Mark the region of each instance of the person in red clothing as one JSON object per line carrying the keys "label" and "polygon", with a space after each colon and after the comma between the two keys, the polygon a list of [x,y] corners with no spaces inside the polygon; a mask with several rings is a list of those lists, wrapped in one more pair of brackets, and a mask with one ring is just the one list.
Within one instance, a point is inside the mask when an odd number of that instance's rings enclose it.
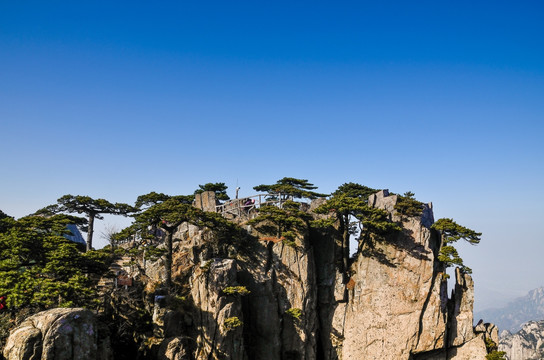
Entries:
{"label": "person in red clothing", "polygon": [[6,296],[0,296],[0,312],[7,310],[6,300]]}

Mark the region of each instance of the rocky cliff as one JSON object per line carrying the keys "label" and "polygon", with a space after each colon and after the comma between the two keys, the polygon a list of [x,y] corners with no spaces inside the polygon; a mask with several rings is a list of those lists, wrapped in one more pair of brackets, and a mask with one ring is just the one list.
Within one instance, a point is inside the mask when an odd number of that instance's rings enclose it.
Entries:
{"label": "rocky cliff", "polygon": [[[182,224],[175,235],[172,278],[174,285],[169,291],[160,287],[165,278],[164,260],[137,258],[123,270],[142,288],[141,306],[152,315],[152,329],[139,344],[139,352],[151,359],[271,359],[308,359],[331,360],[364,359],[419,360],[423,359],[458,360],[483,359],[487,353],[485,339],[498,341],[496,328],[489,325],[473,328],[473,283],[470,275],[457,270],[455,274],[455,289],[449,298],[443,265],[437,259],[441,239],[431,227],[433,222],[432,205],[426,205],[420,217],[399,216],[394,208],[398,196],[382,191],[369,198],[369,205],[388,211],[390,220],[402,225],[402,231],[389,234],[385,239],[373,239],[360,244],[356,253],[349,261],[349,270],[343,271],[343,253],[341,236],[335,226],[323,229],[308,227],[298,232],[294,242],[264,236],[255,227],[245,224],[253,215],[250,211],[235,218],[244,234],[242,238],[219,237],[208,228]],[[317,200],[305,209],[315,218],[324,216],[311,213],[321,200]]]}

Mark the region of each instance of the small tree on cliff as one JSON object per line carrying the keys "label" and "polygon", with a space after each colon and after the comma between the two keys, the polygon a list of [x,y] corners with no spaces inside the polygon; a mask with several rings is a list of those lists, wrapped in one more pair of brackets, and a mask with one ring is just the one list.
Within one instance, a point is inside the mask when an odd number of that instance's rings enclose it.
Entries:
{"label": "small tree on cliff", "polygon": [[112,203],[104,199],[94,199],[88,196],[81,196],[65,195],[58,199],[56,205],[49,206],[37,212],[38,213],[58,213],[62,212],[73,213],[86,214],[88,219],[87,232],[87,251],[91,250],[94,230],[94,220],[96,219],[103,220],[103,214],[113,214],[127,216],[128,214],[136,212],[138,209],[123,203]]}
{"label": "small tree on cliff", "polygon": [[[202,215],[202,211],[192,206],[191,196],[173,196],[161,202],[158,202],[136,215],[135,220],[135,226],[143,232],[145,232],[148,226],[158,227],[166,233],[166,259],[165,263],[166,271],[166,286],[171,287],[172,257],[172,248],[173,236],[176,230],[182,223],[187,222],[196,223]],[[143,197],[138,198],[143,200]]]}
{"label": "small tree on cliff", "polygon": [[394,207],[394,208],[398,213],[401,217],[414,217],[419,216],[423,213],[424,204],[421,202],[415,199],[415,193],[409,191],[400,196],[399,194],[397,202]]}
{"label": "small tree on cliff", "polygon": [[226,191],[228,187],[223,183],[207,183],[203,185],[199,185],[199,189],[195,190],[194,195],[199,194],[204,192],[205,191],[213,191],[215,194],[216,201],[217,200],[225,201],[230,200],[230,197],[228,196]]}
{"label": "small tree on cliff", "polygon": [[458,266],[464,273],[472,273],[472,271],[469,267],[465,266],[456,249],[452,244],[462,239],[473,245],[479,244],[482,234],[458,224],[450,218],[443,218],[436,221],[432,226],[432,228],[439,231],[441,235],[442,244],[439,252],[438,259],[445,264],[446,267]]}
{"label": "small tree on cliff", "polygon": [[387,212],[386,211],[368,206],[368,197],[377,191],[377,190],[355,183],[348,183],[341,186],[334,192],[332,197],[313,211],[318,214],[331,214],[329,218],[316,221],[312,224],[319,227],[331,226],[336,222],[338,223],[339,231],[342,235],[342,264],[345,277],[349,266],[349,241],[351,236],[357,233],[357,226],[359,226],[360,236],[360,241],[364,243],[368,242],[372,235],[383,235],[391,231],[400,230],[398,225],[389,221]]}
{"label": "small tree on cliff", "polygon": [[282,202],[288,199],[301,198],[315,199],[315,198],[328,196],[313,191],[318,188],[304,179],[299,179],[288,177],[284,177],[276,182],[276,184],[266,185],[261,184],[252,188],[257,191],[267,192],[272,196],[277,198]]}
{"label": "small tree on cliff", "polygon": [[270,235],[270,238],[262,238],[262,240],[268,240],[267,246],[268,256],[265,268],[268,272],[272,265],[272,250],[275,242],[281,241],[286,245],[296,248],[296,239],[297,233],[300,233],[309,227],[309,223],[311,216],[307,213],[300,210],[300,204],[291,200],[287,200],[281,208],[271,205],[262,206],[258,209],[259,213],[257,217],[247,222],[250,225],[256,225],[256,229],[263,234]]}
{"label": "small tree on cliff", "polygon": [[287,200],[281,208],[271,205],[262,206],[258,210],[258,216],[248,222],[249,225],[257,225],[257,230],[262,233],[273,236],[289,245],[294,245],[297,232],[307,228],[307,225],[311,218],[309,214],[300,210],[300,203],[289,200]]}

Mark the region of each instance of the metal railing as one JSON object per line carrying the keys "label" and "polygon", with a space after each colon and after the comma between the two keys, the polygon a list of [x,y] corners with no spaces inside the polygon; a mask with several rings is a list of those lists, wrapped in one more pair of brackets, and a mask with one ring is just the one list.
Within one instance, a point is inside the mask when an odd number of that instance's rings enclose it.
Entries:
{"label": "metal railing", "polygon": [[284,194],[279,193],[275,194],[260,194],[238,199],[234,199],[218,205],[216,207],[216,212],[221,213],[223,216],[228,215],[240,216],[243,214],[248,214],[252,210],[260,208],[261,206],[272,205],[282,208],[283,203],[289,200],[293,200],[291,196],[287,196]]}

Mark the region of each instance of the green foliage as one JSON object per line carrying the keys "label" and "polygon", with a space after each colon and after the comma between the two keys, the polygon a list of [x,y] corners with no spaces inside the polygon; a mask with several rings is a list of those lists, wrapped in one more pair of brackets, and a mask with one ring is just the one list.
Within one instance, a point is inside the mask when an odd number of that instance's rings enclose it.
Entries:
{"label": "green foliage", "polygon": [[13,225],[15,221],[13,217],[9,216],[2,211],[0,209],[0,233],[2,233],[6,231],[13,226]]}
{"label": "green foliage", "polygon": [[442,233],[443,239],[444,244],[450,244],[459,240],[462,239],[474,245],[478,244],[480,242],[482,234],[470,229],[457,224],[453,219],[447,218],[443,218],[438,220],[433,224],[432,228],[436,229]]}
{"label": "green foliage", "polygon": [[291,308],[287,310],[286,311],[285,313],[289,315],[294,319],[296,320],[300,320],[303,314],[301,309],[297,308]]}
{"label": "green foliage", "polygon": [[506,352],[502,351],[497,351],[495,350],[486,355],[485,359],[488,360],[506,360],[506,356],[505,358]]}
{"label": "green foliage", "polygon": [[280,200],[285,200],[289,198],[303,198],[314,199],[320,197],[325,197],[326,195],[311,191],[317,189],[314,185],[308,182],[308,180],[285,177],[276,182],[276,184],[268,185],[259,185],[252,188],[257,191],[267,192],[275,197],[281,193],[282,199]]}
{"label": "green foliage", "polygon": [[178,226],[184,222],[193,220],[197,218],[201,211],[185,201],[183,198],[171,197],[170,198],[162,202],[156,204],[136,215],[135,220],[136,229],[145,230],[150,225],[159,227],[168,232],[174,231]]}
{"label": "green foliage", "polygon": [[498,350],[497,344],[490,338],[488,337],[486,337],[485,340],[486,349],[488,353]]}
{"label": "green foliage", "polygon": [[144,249],[144,256],[145,260],[157,261],[155,260],[157,260],[166,254],[167,250],[153,246],[149,245],[151,246],[146,246]]}
{"label": "green foliage", "polygon": [[399,215],[409,217],[414,217],[421,216],[424,207],[423,203],[416,200],[414,193],[409,191],[404,194],[403,196],[399,195],[398,200],[394,207],[397,211]]}
{"label": "green foliage", "polygon": [[243,322],[237,317],[230,317],[224,320],[224,322],[223,327],[225,331],[229,331],[234,329],[243,325]]}
{"label": "green foliage", "polygon": [[444,263],[446,267],[451,267],[455,266],[460,268],[464,272],[469,274],[473,272],[469,267],[465,266],[462,259],[459,255],[457,250],[452,244],[462,238],[471,244],[475,245],[480,242],[481,233],[476,232],[468,228],[462,226],[458,224],[450,218],[443,218],[436,221],[432,226],[432,228],[439,231],[442,237],[442,245],[439,252],[438,260]]}
{"label": "green foliage", "polygon": [[111,214],[126,215],[137,211],[137,209],[125,203],[112,203],[104,199],[94,199],[88,196],[81,196],[65,195],[57,200],[58,206],[58,211],[63,212],[85,214],[90,216],[94,214],[94,218],[99,219],[103,219],[102,214]]}
{"label": "green foliage", "polygon": [[[215,244],[221,244],[226,245],[235,243],[241,246],[246,237],[246,232],[241,227],[225,218],[220,213],[206,212],[200,212],[199,216],[194,223],[196,225],[202,228],[206,228],[212,232]],[[240,249],[243,250],[242,246]]]}
{"label": "green foliage", "polygon": [[244,286],[230,286],[232,287],[227,287],[223,289],[223,293],[227,295],[242,295],[242,296],[250,294],[250,291]]}
{"label": "green foliage", "polygon": [[[282,243],[285,244],[285,245],[296,249],[297,246],[296,241],[292,240],[288,240],[285,236],[282,239]],[[291,235],[290,234],[288,235],[292,238],[293,236],[297,237],[296,236],[295,234]]]}
{"label": "green foliage", "polygon": [[147,194],[142,195],[138,196],[134,206],[140,209],[143,207],[147,208],[148,207],[155,205],[164,201],[170,198],[170,196],[162,193],[157,193],[153,191]]}
{"label": "green foliage", "polygon": [[263,206],[258,209],[258,216],[248,222],[249,225],[256,225],[256,229],[260,232],[268,235],[275,236],[279,239],[284,238],[288,241],[294,242],[296,239],[296,233],[302,231],[307,228],[308,223],[311,219],[310,215],[300,210],[300,203],[289,200],[284,203],[282,208],[271,205]]}
{"label": "green foliage", "polygon": [[72,223],[72,217],[65,215],[56,215],[48,218],[41,216],[30,216],[17,220],[10,229],[0,235],[0,293],[7,295],[7,305],[11,308],[26,308],[43,309],[60,306],[79,306],[94,307],[96,303],[96,293],[89,278],[85,275],[89,273],[101,274],[105,269],[105,257],[92,254],[85,255],[78,250],[76,244],[62,236],[67,233],[66,225]]}
{"label": "green foliage", "polygon": [[230,197],[228,196],[226,191],[228,187],[223,183],[207,183],[203,185],[199,185],[199,189],[195,190],[194,195],[199,194],[205,191],[211,191],[215,192],[215,196],[217,200],[230,200]]}
{"label": "green foliage", "polygon": [[345,195],[351,198],[355,198],[368,199],[369,196],[377,192],[378,190],[356,183],[351,182],[349,183],[345,183],[337,188],[338,189],[331,195],[336,196],[341,195]]}
{"label": "green foliage", "polygon": [[398,225],[389,221],[387,212],[381,209],[370,207],[367,203],[368,193],[373,190],[362,185],[350,183],[351,184],[345,184],[338,189],[328,201],[313,211],[318,214],[329,214],[334,215],[327,219],[321,219],[312,223],[314,226],[321,227],[332,225],[335,221],[339,221],[340,225],[340,230],[344,235],[345,241],[349,242],[349,237],[357,232],[356,224],[360,225],[361,239],[368,240],[372,235],[382,237],[390,232],[401,230]]}
{"label": "green foliage", "polygon": [[165,200],[152,205],[135,216],[135,222],[132,226],[132,231],[138,231],[142,234],[146,234],[149,226],[161,229],[166,232],[166,257],[165,261],[166,279],[166,285],[168,288],[171,284],[172,248],[173,235],[176,230],[182,223],[187,222],[195,224],[202,219],[205,215],[203,211],[192,206],[188,196],[172,196]]}
{"label": "green foliage", "polygon": [[377,190],[355,183],[345,183],[336,190],[331,198],[314,210],[316,214],[330,215],[329,217],[312,222],[312,226],[317,227],[327,227],[332,226],[337,223],[339,231],[342,237],[342,264],[343,280],[345,284],[349,279],[348,271],[350,250],[349,252],[350,237],[359,233],[360,247],[365,243],[369,243],[372,238],[377,239],[383,239],[388,233],[400,230],[398,225],[389,221],[388,213],[386,211],[368,206],[368,197]]}
{"label": "green foliage", "polygon": [[490,338],[487,337],[485,340],[486,349],[488,353],[485,358],[487,360],[506,360],[505,356],[506,352],[502,351],[498,351],[498,347],[496,343]]}
{"label": "green foliage", "polygon": [[121,203],[112,203],[104,199],[94,199],[88,196],[72,195],[65,195],[57,200],[57,204],[49,206],[38,211],[35,215],[42,215],[47,217],[59,213],[71,213],[86,214],[88,220],[87,239],[87,250],[91,250],[94,228],[94,220],[97,219],[102,220],[103,218],[102,214],[113,214],[127,216],[128,214],[135,213],[138,209],[127,204]]}
{"label": "green foliage", "polygon": [[[121,242],[133,240],[140,229],[134,225],[130,225],[132,226],[127,227],[116,233],[111,235],[111,239],[115,245]],[[144,234],[140,234],[143,238],[145,234],[148,234],[145,230]]]}
{"label": "green foliage", "polygon": [[462,258],[460,258],[458,252],[455,247],[450,245],[446,245],[441,247],[440,252],[439,250],[438,260],[444,263],[446,267],[450,267],[455,266],[460,268],[463,272],[468,274],[472,274],[472,269],[465,265],[464,264]]}

